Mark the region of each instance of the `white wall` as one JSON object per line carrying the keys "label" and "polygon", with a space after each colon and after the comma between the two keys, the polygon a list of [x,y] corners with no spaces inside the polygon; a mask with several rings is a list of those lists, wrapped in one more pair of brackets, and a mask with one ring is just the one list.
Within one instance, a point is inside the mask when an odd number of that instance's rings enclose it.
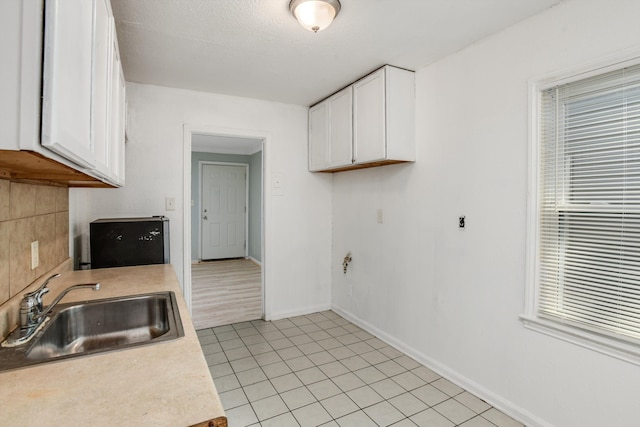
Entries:
{"label": "white wall", "polygon": [[[570,0],[417,72],[417,163],[341,173],[334,175],[333,214],[333,306],[471,390],[530,425],[579,426],[631,426],[639,423],[640,367],[525,329],[518,316],[524,311],[527,197],[528,79],[582,65],[638,44],[640,37],[640,1]],[[354,258],[346,276],[342,274],[341,261],[349,250]],[[466,215],[467,230],[457,229],[458,215]],[[384,208],[384,224],[376,224],[377,208]]]}
{"label": "white wall", "polygon": [[[264,151],[266,180],[264,196],[265,210],[265,309],[271,319],[328,308],[330,303],[331,176],[311,174],[307,171],[307,111],[305,107],[146,85],[128,84],[128,142],[126,146],[126,185],[123,189],[72,190],[72,202],[77,216],[72,231],[86,257],[89,221],[101,217],[164,215],[170,218],[171,261],[181,282],[183,273],[183,161],[183,124],[243,132],[258,132],[267,136]],[[284,195],[272,195],[269,176],[275,172],[283,174]],[[165,197],[176,197],[176,211],[164,211]]]}

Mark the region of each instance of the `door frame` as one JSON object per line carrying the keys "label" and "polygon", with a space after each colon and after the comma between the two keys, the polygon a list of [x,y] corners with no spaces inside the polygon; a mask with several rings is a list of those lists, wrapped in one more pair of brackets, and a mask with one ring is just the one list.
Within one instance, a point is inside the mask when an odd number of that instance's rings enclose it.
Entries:
{"label": "door frame", "polygon": [[268,216],[265,196],[267,169],[267,155],[266,150],[270,143],[271,137],[269,133],[260,131],[184,123],[183,128],[183,210],[182,214],[183,218],[183,268],[182,281],[183,294],[189,313],[192,314],[191,237],[191,168],[192,134],[226,136],[262,140],[262,161],[261,210],[261,244],[262,258],[261,262],[262,302],[263,319],[270,318],[270,307],[266,304],[268,289],[268,284],[266,280],[266,274],[268,267],[268,249],[266,243],[267,232],[266,228]]}
{"label": "door frame", "polygon": [[245,230],[244,245],[245,243],[244,252],[244,257],[248,258],[249,242],[248,243],[249,235],[249,209],[251,208],[249,204],[249,175],[250,171],[248,163],[239,163],[216,161],[198,161],[199,173],[198,172],[199,185],[199,213],[200,231],[199,235],[200,241],[198,247],[199,252],[198,259],[202,261],[202,246],[203,224],[202,213],[203,187],[203,166],[206,165],[232,166],[245,167],[245,210],[244,214]]}

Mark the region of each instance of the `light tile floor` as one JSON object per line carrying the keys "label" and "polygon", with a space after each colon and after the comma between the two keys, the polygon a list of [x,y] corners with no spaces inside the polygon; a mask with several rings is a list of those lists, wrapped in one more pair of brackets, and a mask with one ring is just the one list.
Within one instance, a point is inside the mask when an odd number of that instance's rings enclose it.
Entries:
{"label": "light tile floor", "polygon": [[198,330],[202,348],[231,427],[280,427],[299,426],[303,427],[330,426],[348,427],[387,426],[406,427],[410,426],[441,427],[459,426],[470,427],[519,427],[523,425],[333,312],[328,311],[270,322],[260,320]]}

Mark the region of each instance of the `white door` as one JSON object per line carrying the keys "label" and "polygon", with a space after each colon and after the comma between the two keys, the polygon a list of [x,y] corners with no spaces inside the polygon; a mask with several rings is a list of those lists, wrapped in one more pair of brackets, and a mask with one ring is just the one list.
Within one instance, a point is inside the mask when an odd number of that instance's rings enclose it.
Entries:
{"label": "white door", "polygon": [[246,170],[246,166],[203,164],[202,169],[201,246],[201,256],[203,260],[244,257],[246,252]]}

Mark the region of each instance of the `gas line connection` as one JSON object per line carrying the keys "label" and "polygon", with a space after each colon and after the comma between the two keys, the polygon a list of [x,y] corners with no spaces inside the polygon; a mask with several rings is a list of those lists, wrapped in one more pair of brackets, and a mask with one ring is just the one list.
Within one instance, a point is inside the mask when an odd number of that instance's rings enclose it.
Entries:
{"label": "gas line connection", "polygon": [[346,274],[347,272],[348,266],[352,259],[350,251],[344,258],[342,265],[343,265],[343,273]]}

